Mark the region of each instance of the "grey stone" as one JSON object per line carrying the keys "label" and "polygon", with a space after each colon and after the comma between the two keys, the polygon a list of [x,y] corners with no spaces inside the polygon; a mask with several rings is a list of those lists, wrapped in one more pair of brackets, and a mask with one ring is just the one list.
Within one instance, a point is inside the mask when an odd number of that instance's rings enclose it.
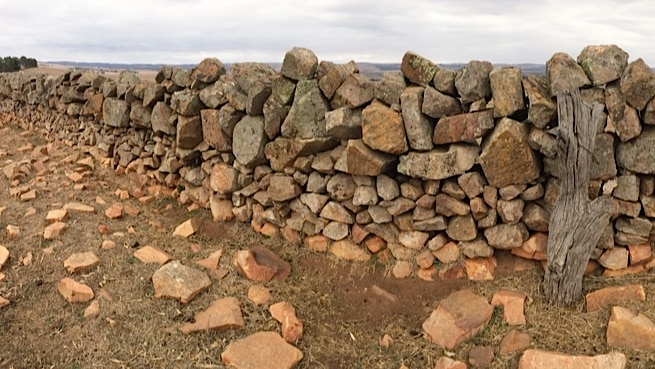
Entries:
{"label": "grey stone", "polygon": [[523,82],[523,86],[529,102],[528,117],[528,121],[532,123],[536,128],[544,129],[557,118],[557,103],[551,98],[549,90],[549,82],[546,77],[537,75],[529,75],[524,77]]}
{"label": "grey stone", "polygon": [[378,196],[375,187],[369,186],[359,186],[355,191],[353,199],[353,205],[359,205],[363,206],[376,205],[378,202]]}
{"label": "grey stone", "polygon": [[385,175],[378,175],[376,178],[376,187],[378,195],[385,201],[390,201],[396,198],[400,195],[400,191],[399,186],[397,182],[391,178]]}
{"label": "grey stone", "polygon": [[286,118],[282,124],[281,132],[284,137],[291,138],[295,138],[308,139],[326,136],[325,115],[329,108],[328,103],[322,94],[315,79],[298,82],[293,103]]}
{"label": "grey stone", "polygon": [[282,75],[293,80],[305,80],[313,78],[316,73],[318,66],[318,58],[311,50],[304,48],[294,47],[285,54],[281,70]]}
{"label": "grey stone", "polygon": [[415,208],[417,203],[409,199],[402,197],[398,197],[393,200],[380,203],[380,205],[386,207],[389,213],[394,216],[402,214]]}
{"label": "grey stone", "polygon": [[171,261],[160,268],[153,274],[152,279],[156,298],[170,298],[178,300],[184,304],[189,302],[211,285],[211,280],[205,273],[182,264],[178,261]]}
{"label": "grey stone", "polygon": [[591,83],[583,70],[572,57],[565,53],[556,53],[546,62],[546,71],[548,79],[550,82],[550,92],[551,96],[556,96],[560,93],[568,93],[573,89],[577,89],[591,85]]}
{"label": "grey stone", "polygon": [[522,73],[520,69],[516,67],[499,67],[493,69],[489,74],[491,90],[494,104],[494,117],[505,117],[510,116],[517,112],[525,109],[524,96],[522,84]]}
{"label": "grey stone", "polygon": [[493,256],[494,252],[493,248],[489,246],[485,238],[480,236],[475,239],[471,241],[465,241],[459,242],[459,246],[462,254],[469,258],[485,258]]}
{"label": "grey stone", "polygon": [[235,126],[233,134],[233,153],[236,159],[242,164],[247,167],[253,168],[256,166],[265,162],[264,149],[267,142],[267,137],[264,132],[263,125],[263,117],[244,116]]}
{"label": "grey stone", "polygon": [[628,234],[648,238],[652,229],[652,224],[650,220],[642,218],[633,218],[619,217],[615,222],[615,226],[616,230]]}
{"label": "grey stone", "polygon": [[470,210],[470,206],[464,202],[456,199],[448,195],[443,193],[438,193],[435,198],[435,208],[438,213],[447,216],[460,215],[464,215],[469,214]]}
{"label": "grey stone", "polygon": [[528,239],[529,233],[524,224],[520,222],[512,225],[501,224],[485,229],[484,235],[489,245],[494,248],[499,249],[509,249],[521,247],[524,242]]}
{"label": "grey stone", "polygon": [[456,144],[452,144],[447,149],[437,148],[427,152],[411,152],[400,157],[400,161],[397,167],[398,172],[410,176],[430,180],[439,180],[462,174],[471,169],[477,161],[479,149],[476,145]]}
{"label": "grey stone", "polygon": [[103,117],[105,124],[109,126],[118,128],[122,127],[126,127],[129,125],[130,111],[130,107],[125,100],[119,100],[115,98],[106,98],[103,103]]}
{"label": "grey stone", "polygon": [[635,202],[639,200],[639,177],[635,175],[631,174],[625,174],[617,177],[617,185],[612,194],[615,197],[622,200]]}
{"label": "grey stone", "polygon": [[620,82],[621,90],[625,96],[626,100],[630,105],[638,110],[643,110],[648,102],[655,96],[655,75],[649,66],[640,58],[628,64],[621,78]]}
{"label": "grey stone", "polygon": [[381,206],[369,206],[368,211],[374,223],[382,224],[385,223],[390,223],[392,220],[392,216],[387,209]]}
{"label": "grey stone", "polygon": [[471,214],[467,215],[459,216],[455,216],[450,219],[446,231],[447,235],[452,239],[456,241],[470,241],[474,240],[477,236],[477,231],[476,224]]}
{"label": "grey stone", "polygon": [[463,69],[456,75],[455,84],[461,100],[463,104],[467,104],[483,98],[491,96],[491,89],[489,75],[493,68],[492,63],[485,61],[479,61],[475,60],[467,63]]}
{"label": "grey stone", "polygon": [[295,198],[299,196],[301,192],[301,189],[292,177],[279,175],[275,175],[270,178],[270,183],[267,192],[271,200],[279,202],[287,201]]}
{"label": "grey stone", "polygon": [[499,200],[497,204],[497,211],[503,222],[507,224],[515,224],[519,222],[523,216],[523,210],[525,205],[524,201],[519,198],[507,201],[505,200]]}
{"label": "grey stone", "polygon": [[618,166],[636,173],[647,174],[655,174],[655,130],[650,127],[645,127],[641,134],[634,139],[627,142],[618,143],[616,150],[616,160]]}
{"label": "grey stone", "polygon": [[374,97],[374,87],[372,82],[365,74],[350,74],[339,87],[334,94],[331,101],[331,107],[334,109],[341,107],[358,108],[370,102]]}
{"label": "grey stone", "polygon": [[545,131],[545,130],[534,127],[533,126],[529,133],[528,144],[533,150],[538,151],[542,154],[547,158],[555,158],[557,151],[557,144],[556,137]]}
{"label": "grey stone", "polygon": [[444,116],[449,116],[458,114],[462,112],[462,108],[459,102],[459,100],[454,97],[441,92],[430,86],[426,86],[424,94],[423,103],[420,110],[425,114],[433,118],[440,118]]}
{"label": "grey stone", "polygon": [[424,88],[418,87],[407,87],[401,95],[401,104],[402,116],[406,133],[410,148],[414,150],[423,151],[431,150],[433,146],[431,138],[433,131],[432,123],[422,114],[421,109],[424,102]]}
{"label": "grey stone", "polygon": [[339,173],[330,178],[327,184],[327,191],[331,199],[337,201],[343,201],[348,200],[353,198],[357,186],[353,180],[351,175],[347,174],[343,174]]}
{"label": "grey stone", "polygon": [[442,216],[436,216],[431,218],[423,220],[415,221],[413,223],[413,228],[414,230],[427,232],[442,231],[447,229],[446,219]]}
{"label": "grey stone", "polygon": [[472,199],[476,197],[482,193],[485,185],[487,184],[486,180],[482,174],[478,172],[469,172],[461,175],[457,178],[457,182],[461,188],[470,199]]}
{"label": "grey stone", "polygon": [[628,63],[628,54],[616,45],[590,45],[585,47],[577,58],[577,61],[589,78],[594,86],[600,86],[618,79],[621,77]]}
{"label": "grey stone", "polygon": [[334,241],[338,241],[343,239],[347,237],[349,233],[349,228],[348,224],[343,223],[334,221],[327,224],[323,229],[322,234],[328,238]]}
{"label": "grey stone", "polygon": [[220,76],[226,73],[225,67],[221,61],[216,58],[205,58],[191,71],[190,78],[206,84],[212,83],[219,79]]}
{"label": "grey stone", "polygon": [[529,203],[525,205],[523,213],[522,221],[525,225],[528,230],[540,232],[547,232],[549,228],[549,224],[550,214],[542,207],[535,203]]}
{"label": "grey stone", "polygon": [[375,84],[374,91],[375,98],[390,106],[396,105],[400,105],[400,96],[406,86],[405,80],[400,72],[385,72],[379,82]]}
{"label": "grey stone", "polygon": [[527,187],[527,185],[523,184],[518,184],[516,185],[511,185],[503,187],[499,189],[499,194],[501,198],[502,199],[508,201],[514,199],[520,195]]}
{"label": "grey stone", "polygon": [[443,69],[437,70],[433,79],[433,84],[436,90],[440,92],[454,97],[457,96],[457,90],[455,84],[456,75],[457,75],[456,71]]}
{"label": "grey stone", "polygon": [[151,128],[151,116],[152,112],[150,108],[144,107],[140,101],[136,101],[132,103],[130,113],[130,119],[134,126],[142,128],[147,128],[145,129]]}
{"label": "grey stone", "polygon": [[348,107],[342,107],[325,113],[326,132],[330,136],[345,139],[356,139],[362,137],[361,116],[361,110],[357,109],[352,109]]}
{"label": "grey stone", "polygon": [[592,164],[591,162],[590,177],[592,179],[607,180],[617,176],[617,170],[615,158],[614,139],[611,134],[600,133],[596,135]]}
{"label": "grey stone", "polygon": [[204,107],[198,96],[198,94],[194,92],[184,90],[186,91],[179,91],[174,93],[171,98],[171,107],[178,113],[182,115],[188,116],[192,116],[199,115],[201,111]]}

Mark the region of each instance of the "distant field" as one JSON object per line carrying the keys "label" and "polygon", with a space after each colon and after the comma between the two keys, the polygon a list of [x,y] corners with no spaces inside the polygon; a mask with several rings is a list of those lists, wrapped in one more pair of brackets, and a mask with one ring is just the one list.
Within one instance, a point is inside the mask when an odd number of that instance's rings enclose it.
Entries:
{"label": "distant field", "polygon": [[[47,64],[39,63],[39,67],[22,70],[22,72],[32,75],[43,74],[53,75],[58,76],[73,68],[67,66],[55,64]],[[135,70],[135,73],[143,80],[149,80],[154,81],[157,71],[151,70]],[[117,70],[115,71],[111,71],[101,72],[101,74],[113,79],[118,77],[121,71]]]}

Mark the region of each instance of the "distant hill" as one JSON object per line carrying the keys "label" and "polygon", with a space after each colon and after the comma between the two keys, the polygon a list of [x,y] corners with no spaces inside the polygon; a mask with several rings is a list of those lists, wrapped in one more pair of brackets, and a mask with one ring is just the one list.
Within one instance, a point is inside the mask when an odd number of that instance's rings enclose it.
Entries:
{"label": "distant hill", "polygon": [[[134,64],[112,63],[82,62],[60,61],[48,61],[47,64],[55,64],[78,69],[128,70],[144,70],[157,71],[164,65],[168,65],[185,69],[192,69],[197,64]],[[383,73],[391,71],[400,71],[400,63],[388,63],[358,62],[357,64],[361,73],[366,75],[373,79],[378,79],[382,77]],[[518,63],[516,64],[494,64],[494,66],[515,66],[520,68],[524,74],[532,74],[545,75],[545,64]],[[464,67],[466,63],[449,63],[445,64],[438,64],[442,69],[458,70]],[[266,63],[276,70],[280,71],[281,63]],[[225,66],[228,71],[232,63],[225,63]]]}

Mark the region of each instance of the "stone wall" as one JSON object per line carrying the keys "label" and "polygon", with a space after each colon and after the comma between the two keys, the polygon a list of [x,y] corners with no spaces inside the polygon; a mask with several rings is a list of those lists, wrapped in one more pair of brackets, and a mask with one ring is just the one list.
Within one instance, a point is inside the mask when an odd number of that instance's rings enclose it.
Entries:
{"label": "stone wall", "polygon": [[400,73],[388,72],[377,82],[358,72],[357,63],[336,64],[319,60],[311,50],[295,48],[286,53],[280,73],[262,63],[236,63],[227,74],[222,62],[214,58],[205,59],[191,71],[163,66],[153,81],[142,81],[126,71],[113,81],[91,71],[71,71],[57,77],[0,74],[0,112],[25,128],[42,131],[48,138],[83,147],[118,173],[136,173],[140,178],[176,187],[180,203],[195,203],[210,209],[216,221],[250,222],[257,231],[267,235],[280,234],[290,242],[348,259],[367,260],[373,256],[394,263],[393,274],[400,278],[414,273],[423,279],[456,277],[465,273],[472,279],[493,278],[496,250],[507,250],[526,259],[544,260],[550,211],[558,195],[558,169],[554,164],[558,92],[580,87],[585,102],[605,104],[606,123],[597,134],[589,195],[593,198],[601,194],[611,195],[619,209],[606,229],[592,257],[611,274],[635,272],[655,266],[651,258],[652,223],[655,213],[655,75],[640,58],[628,64],[628,55],[616,46],[588,46],[576,59],[558,52],[547,63],[547,76],[525,75],[516,67],[494,67],[490,62],[472,61],[459,71],[441,69],[431,61],[409,51],[403,56]]}

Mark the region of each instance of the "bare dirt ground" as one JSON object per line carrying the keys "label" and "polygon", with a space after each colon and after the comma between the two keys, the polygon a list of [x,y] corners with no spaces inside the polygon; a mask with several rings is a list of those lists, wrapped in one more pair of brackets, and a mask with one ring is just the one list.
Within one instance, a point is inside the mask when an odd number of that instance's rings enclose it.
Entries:
{"label": "bare dirt ground", "polygon": [[[219,356],[230,342],[262,330],[279,331],[279,325],[270,315],[267,304],[258,307],[245,297],[252,282],[238,275],[231,262],[235,252],[255,244],[266,246],[293,265],[291,274],[286,280],[264,283],[272,292],[271,302],[287,301],[293,304],[306,329],[297,347],[305,354],[298,367],[317,369],[358,368],[433,368],[437,359],[444,354],[465,362],[472,346],[492,346],[497,354],[491,368],[516,368],[521,354],[498,356],[498,344],[511,328],[503,321],[501,309],[496,309],[489,325],[473,339],[449,353],[426,340],[420,326],[443,297],[460,288],[470,288],[489,299],[502,287],[527,293],[526,314],[527,324],[517,329],[530,335],[533,348],[588,355],[611,352],[604,339],[610,308],[586,314],[583,303],[569,310],[546,305],[541,289],[541,268],[511,274],[513,257],[500,252],[496,280],[490,282],[398,280],[388,275],[389,266],[375,259],[366,263],[350,263],[288,244],[281,237],[263,238],[246,225],[212,223],[210,212],[204,209],[192,210],[179,206],[169,191],[161,191],[154,202],[143,206],[134,196],[122,201],[116,194],[117,188],[133,194],[136,187],[126,176],[116,176],[111,169],[98,166],[77,183],[86,187],[77,191],[68,176],[76,169],[75,161],[89,156],[82,150],[54,144],[45,149],[46,141],[38,134],[2,124],[0,118],[0,169],[13,162],[26,161],[28,169],[13,182],[0,173],[0,207],[6,207],[0,215],[0,243],[10,251],[10,259],[4,267],[5,280],[0,283],[0,295],[11,302],[0,310],[0,368],[224,368]],[[151,278],[159,265],[142,263],[132,255],[140,245],[157,245],[183,264],[203,269],[193,263],[222,248],[220,268],[228,273],[223,279],[212,278],[212,286],[188,304],[155,298]],[[184,335],[176,327],[193,320],[194,314],[207,308],[215,299],[227,296],[239,298],[246,324],[244,328],[227,332],[205,331]],[[627,304],[629,308],[655,319],[655,279],[652,271],[638,276],[608,279],[593,275],[585,279],[585,292],[612,285],[639,283],[646,289],[647,302]],[[82,316],[89,303],[69,303],[57,292],[56,283],[67,275],[92,287],[100,304],[100,314],[89,319]],[[72,213],[66,221],[68,228],[56,241],[43,240],[46,213],[74,200],[95,207],[96,214],[85,215]],[[62,264],[72,253],[94,251],[102,262],[88,273],[69,275]],[[201,231],[187,239],[171,236],[175,227],[192,216],[205,220]],[[629,368],[655,368],[655,354],[622,350],[629,358]],[[104,211],[115,202],[139,208],[139,215],[113,220],[106,217]],[[22,185],[36,190],[36,198],[25,202],[9,193]],[[3,232],[8,224],[18,226],[22,233],[12,240]],[[394,338],[388,350],[377,344],[385,333]],[[374,285],[396,296],[395,301],[374,293]],[[116,248],[101,249],[102,240],[114,240]],[[111,232],[100,233],[99,226],[106,226]]]}

